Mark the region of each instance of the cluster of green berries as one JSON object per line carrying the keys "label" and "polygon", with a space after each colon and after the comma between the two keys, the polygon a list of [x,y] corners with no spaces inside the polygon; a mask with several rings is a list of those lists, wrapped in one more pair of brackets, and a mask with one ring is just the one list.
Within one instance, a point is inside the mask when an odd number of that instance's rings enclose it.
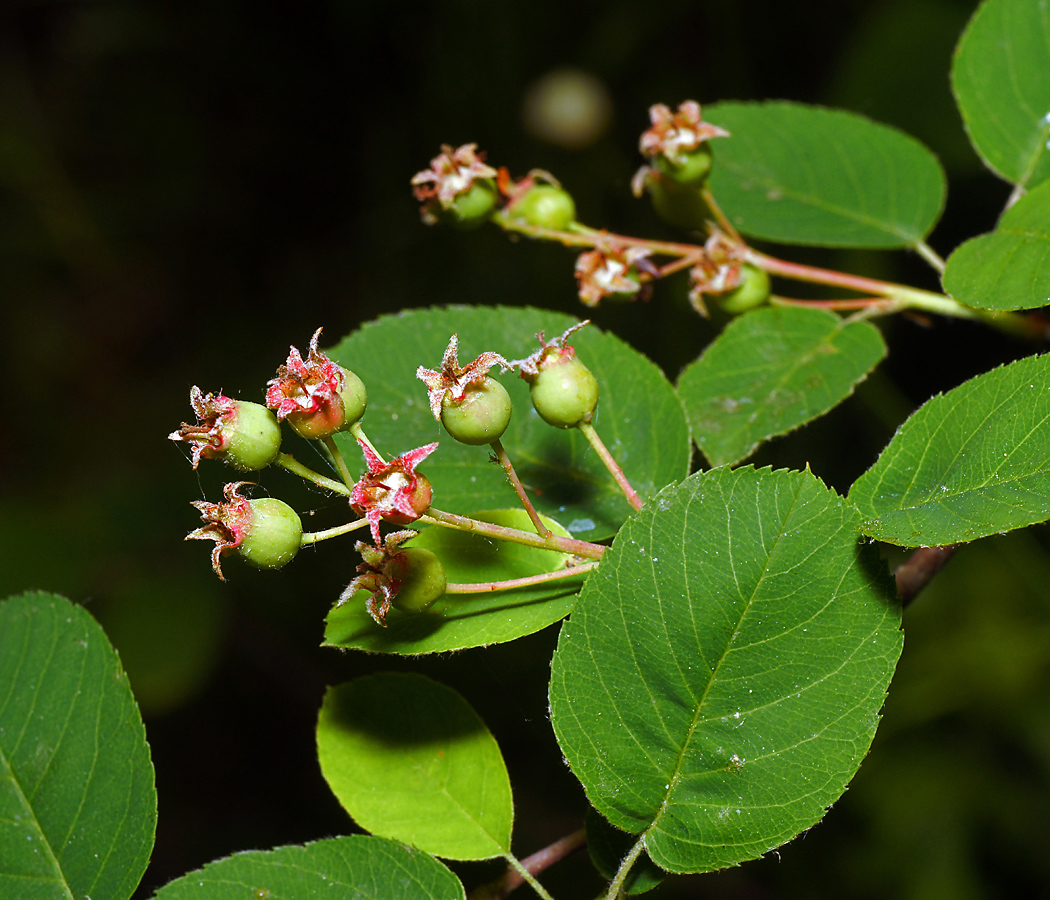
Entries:
{"label": "cluster of green berries", "polygon": [[[258,471],[276,462],[281,452],[281,422],[286,421],[300,436],[317,440],[358,425],[367,405],[366,389],[359,378],[327,357],[318,347],[320,328],[313,336],[305,360],[295,347],[266,388],[266,405],[204,393],[195,385],[189,395],[198,423],[184,424],[168,437],[189,444],[194,468],[205,458],[222,460],[240,472]],[[433,413],[454,439],[471,446],[497,443],[510,423],[512,404],[507,389],[488,373],[492,365],[518,370],[530,386],[532,401],[540,417],[553,426],[567,429],[592,420],[598,400],[598,383],[565,340],[582,322],[548,344],[540,333],[540,349],[525,359],[513,362],[491,351],[462,366],[458,362],[458,336],[452,335],[439,371],[419,368],[416,375],[426,383]],[[417,520],[431,507],[431,483],[415,468],[439,446],[433,442],[385,462],[357,429],[354,433],[365,457],[366,470],[349,488],[349,505],[370,527],[374,545],[357,542],[364,561],[339,602],[364,591],[368,593],[367,610],[383,626],[390,606],[407,613],[428,609],[445,591],[445,571],[440,561],[430,550],[400,546],[416,533],[407,530],[382,538],[379,524],[407,525]],[[247,498],[240,493],[246,481],[226,485],[224,503],[194,502],[205,523],[186,537],[213,541],[212,564],[222,579],[221,558],[233,554],[258,568],[275,569],[292,561],[304,541],[301,517],[287,504],[277,498]]]}

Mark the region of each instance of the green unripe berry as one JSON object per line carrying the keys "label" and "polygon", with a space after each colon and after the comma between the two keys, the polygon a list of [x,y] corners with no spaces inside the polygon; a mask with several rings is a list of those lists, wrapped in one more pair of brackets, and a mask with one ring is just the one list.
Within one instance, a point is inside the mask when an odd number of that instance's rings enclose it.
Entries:
{"label": "green unripe berry", "polygon": [[556,230],[564,230],[575,220],[576,214],[575,204],[571,195],[562,189],[551,185],[541,184],[532,186],[513,206],[512,213],[515,217],[535,226]]}
{"label": "green unripe berry", "polygon": [[398,552],[391,562],[390,577],[400,583],[391,604],[396,608],[406,613],[418,613],[428,608],[446,592],[446,576],[444,567],[437,555],[425,548],[408,548]]}
{"label": "green unripe berry", "polygon": [[441,217],[456,227],[467,229],[477,227],[484,223],[495,209],[498,201],[498,193],[495,183],[492,179],[476,179],[469,188],[456,196],[451,207],[442,211]]}
{"label": "green unripe berry", "polygon": [[512,403],[508,393],[501,383],[487,376],[483,381],[469,386],[460,400],[454,402],[447,393],[442,403],[441,421],[450,435],[459,442],[470,445],[485,445],[499,439],[508,427],[512,411]]}
{"label": "green unripe berry", "polygon": [[286,420],[292,429],[301,436],[309,440],[319,439],[346,429],[361,419],[367,407],[367,391],[361,379],[352,371],[343,369],[343,387],[329,399],[322,403],[318,409],[312,412],[296,411],[287,415]]}
{"label": "green unripe berry", "polygon": [[555,427],[570,428],[585,422],[590,422],[597,404],[599,391],[596,379],[587,367],[575,356],[553,354],[540,364],[540,372],[531,380],[530,389],[532,402],[537,412],[544,421]]}
{"label": "green unripe berry", "polygon": [[710,171],[712,163],[712,153],[705,141],[693,150],[683,151],[679,154],[679,161],[673,161],[662,154],[656,156],[652,164],[674,182],[684,185],[701,186]]}
{"label": "green unripe berry", "polygon": [[205,452],[206,456],[216,455],[234,468],[241,471],[255,471],[265,468],[275,460],[280,451],[281,441],[281,431],[276,416],[268,409],[260,404],[244,401],[238,401],[234,410],[223,424],[222,430],[226,445],[225,449],[216,454]]}
{"label": "green unripe berry", "polygon": [[253,566],[264,569],[275,569],[283,566],[294,558],[300,548],[303,530],[300,517],[289,505],[276,498],[260,498],[248,501],[250,517],[243,540],[235,549],[236,553]]}
{"label": "green unripe berry", "polygon": [[704,229],[708,220],[712,219],[712,213],[701,192],[702,186],[681,184],[664,177],[653,176],[647,181],[646,186],[654,209],[664,221],[676,227],[692,230]]}
{"label": "green unripe berry", "polygon": [[771,293],[771,284],[769,275],[765,270],[745,263],[741,270],[743,280],[740,285],[724,294],[717,296],[715,300],[720,308],[731,315],[737,315],[767,303]]}

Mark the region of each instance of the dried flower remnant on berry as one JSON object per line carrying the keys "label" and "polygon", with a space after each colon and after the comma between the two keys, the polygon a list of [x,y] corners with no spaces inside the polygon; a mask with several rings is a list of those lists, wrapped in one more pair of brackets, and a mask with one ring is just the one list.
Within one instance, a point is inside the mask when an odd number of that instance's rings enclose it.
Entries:
{"label": "dried flower remnant on berry", "polygon": [[414,196],[424,204],[421,210],[421,216],[426,224],[435,224],[439,219],[438,210],[451,210],[458,196],[470,190],[478,179],[495,178],[498,174],[496,170],[484,163],[484,154],[477,153],[477,144],[469,143],[454,149],[449,145],[442,145],[442,153],[432,159],[430,168],[416,173],[411,180]]}
{"label": "dried flower remnant on berry", "polygon": [[579,322],[569,327],[558,337],[550,341],[545,341],[545,331],[540,332],[535,336],[540,343],[540,348],[524,359],[512,361],[511,365],[519,370],[520,377],[529,382],[539,375],[542,369],[547,368],[559,361],[571,359],[575,356],[575,348],[571,345],[566,344],[567,337],[591,323],[589,319]]}
{"label": "dried flower remnant on berry", "polygon": [[431,370],[421,366],[417,367],[416,377],[423,381],[427,388],[430,408],[436,420],[440,420],[443,402],[447,399],[451,402],[461,401],[469,387],[484,381],[490,368],[498,363],[504,371],[513,366],[501,355],[493,351],[484,352],[465,366],[460,366],[458,360],[458,335],[453,334],[444,353],[440,371]]}
{"label": "dried flower remnant on berry", "polygon": [[705,294],[719,295],[734,289],[741,284],[743,259],[742,248],[719,233],[715,233],[706,242],[702,258],[691,268],[689,273],[690,285],[688,296],[689,301],[695,310],[707,318],[709,314],[703,298]]}
{"label": "dried flower remnant on berry", "polygon": [[206,501],[193,501],[192,505],[198,509],[205,524],[187,535],[185,539],[213,540],[215,544],[211,556],[213,569],[221,580],[225,580],[220,563],[221,557],[233,551],[243,543],[250,527],[252,514],[249,500],[239,494],[240,488],[249,482],[236,482],[227,484],[224,489],[225,502],[213,503]]}
{"label": "dried flower remnant on berry", "polygon": [[318,328],[311,338],[308,357],[305,361],[296,347],[292,346],[286,363],[278,368],[276,377],[267,383],[266,404],[275,411],[278,418],[282,419],[295,412],[312,413],[318,412],[338,394],[345,380],[345,371],[317,348],[322,329]]}
{"label": "dried flower remnant on berry", "polygon": [[368,468],[351,491],[350,504],[357,513],[367,519],[376,545],[380,543],[379,522],[384,520],[397,524],[407,524],[420,518],[429,507],[432,493],[429,481],[415,471],[416,467],[438,447],[437,442],[409,451],[387,462],[383,462],[367,444],[359,440]]}
{"label": "dried flower remnant on berry", "polygon": [[193,386],[190,392],[190,402],[198,421],[196,426],[184,423],[168,436],[170,440],[188,442],[191,446],[192,467],[196,470],[201,459],[214,457],[226,450],[229,444],[229,436],[225,431],[235,415],[236,401],[221,394],[215,395],[210,393],[205,396],[198,386]]}
{"label": "dried flower remnant on berry", "polygon": [[366,604],[367,611],[379,625],[386,627],[386,617],[392,602],[401,586],[397,558],[400,545],[419,533],[411,530],[403,530],[388,535],[383,543],[376,537],[376,547],[361,541],[356,542],[355,548],[364,560],[355,570],[359,573],[349,584],[339,597],[336,606],[340,606],[361,590],[371,592]]}
{"label": "dried flower remnant on berry", "polygon": [[578,257],[575,268],[580,300],[586,305],[592,307],[597,306],[604,297],[615,295],[636,295],[642,287],[641,282],[631,274],[631,269],[641,269],[649,274],[657,274],[647,259],[651,254],[650,249],[639,247],[626,248],[607,245],[583,253]]}
{"label": "dried flower remnant on berry", "polygon": [[674,114],[665,104],[655,104],[649,108],[651,127],[640,136],[639,147],[642,154],[651,159],[661,155],[673,163],[680,164],[685,161],[687,151],[694,150],[710,139],[720,137],[729,137],[731,133],[720,127],[703,121],[700,104],[690,99],[680,104]]}

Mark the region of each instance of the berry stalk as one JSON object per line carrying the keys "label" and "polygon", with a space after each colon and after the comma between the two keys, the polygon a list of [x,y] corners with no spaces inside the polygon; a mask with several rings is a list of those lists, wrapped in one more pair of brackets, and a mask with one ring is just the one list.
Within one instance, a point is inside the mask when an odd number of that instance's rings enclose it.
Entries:
{"label": "berry stalk", "polygon": [[346,496],[350,496],[350,488],[340,482],[322,475],[305,466],[288,453],[280,453],[275,461],[277,465],[320,487]]}
{"label": "berry stalk", "polygon": [[607,468],[633,509],[639,510],[643,507],[643,502],[626,477],[621,468],[589,422],[580,422],[576,427],[582,432]]}
{"label": "berry stalk", "polygon": [[551,535],[551,531],[545,526],[527,494],[500,440],[498,438],[490,443],[491,448],[529,516],[538,534],[542,537],[547,537]]}
{"label": "berry stalk", "polygon": [[603,545],[577,539],[564,537],[553,533],[545,537],[521,530],[480,521],[430,507],[420,521],[435,523],[462,531],[472,532],[497,539],[518,543],[537,548],[569,553],[592,560],[600,559],[606,549]]}
{"label": "berry stalk", "polygon": [[332,459],[346,487],[352,491],[356,483],[349,471],[346,463],[339,449],[331,435],[326,435],[321,439],[332,458]]}
{"label": "berry stalk", "polygon": [[582,574],[590,571],[598,566],[598,561],[594,560],[580,565],[547,573],[502,581],[481,583],[447,583],[445,593],[454,594],[487,593],[502,590],[510,590],[522,587],[528,587]]}
{"label": "berry stalk", "polygon": [[306,545],[315,543],[355,531],[368,526],[368,519],[362,518],[349,523],[317,532],[311,532],[303,533],[301,540],[301,544]]}

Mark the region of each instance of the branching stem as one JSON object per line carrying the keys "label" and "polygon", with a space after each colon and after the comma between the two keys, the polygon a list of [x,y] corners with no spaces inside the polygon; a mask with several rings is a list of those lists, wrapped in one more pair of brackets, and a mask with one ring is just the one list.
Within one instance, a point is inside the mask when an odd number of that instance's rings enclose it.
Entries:
{"label": "branching stem", "polygon": [[331,435],[327,435],[322,438],[324,445],[328,451],[343,481],[348,488],[352,490],[356,483],[349,471],[342,454]]}
{"label": "branching stem", "polygon": [[624,883],[635,863],[645,849],[644,836],[640,836],[622,861],[616,875],[612,881],[605,896],[605,900],[620,900]]}
{"label": "branching stem", "polygon": [[485,522],[436,509],[431,507],[421,521],[440,524],[446,527],[539,548],[568,553],[594,560],[600,559],[606,548],[601,545],[577,539],[564,537],[553,533],[545,537],[529,532]]}
{"label": "branching stem", "polygon": [[362,518],[349,523],[318,532],[310,532],[302,534],[301,544],[304,545],[316,543],[325,540],[355,531],[367,526],[369,524],[367,519]]}
{"label": "branching stem", "polygon": [[[534,876],[539,874],[551,866],[574,853],[586,844],[586,829],[581,829],[556,841],[520,862],[521,867]],[[511,864],[502,876],[475,889],[469,895],[469,900],[501,900],[526,881],[518,870]]]}
{"label": "branching stem", "polygon": [[586,422],[581,422],[576,426],[585,436],[608,470],[635,511],[641,509],[644,504],[637,493],[627,479],[622,470],[604,444],[591,424]]}
{"label": "branching stem", "polygon": [[276,463],[287,470],[320,487],[346,496],[350,495],[350,488],[342,483],[317,473],[301,463],[290,454],[280,453],[276,459]]}
{"label": "branching stem", "polygon": [[599,561],[595,560],[576,566],[537,575],[502,581],[481,583],[447,583],[445,593],[450,594],[484,593],[532,586],[587,573],[597,567]]}
{"label": "branching stem", "polygon": [[519,499],[529,516],[538,534],[543,537],[551,536],[551,531],[545,526],[531,501],[526,494],[525,489],[517,475],[511,461],[498,437],[490,445],[499,463],[503,469],[510,483],[518,495]]}

